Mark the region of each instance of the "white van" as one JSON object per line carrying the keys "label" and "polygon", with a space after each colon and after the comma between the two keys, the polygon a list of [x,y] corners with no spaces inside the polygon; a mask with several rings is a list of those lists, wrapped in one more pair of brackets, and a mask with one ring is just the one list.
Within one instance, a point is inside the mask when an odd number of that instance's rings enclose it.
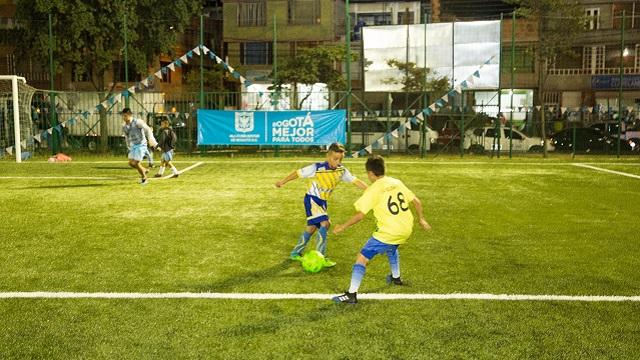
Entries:
{"label": "white van", "polygon": [[[474,153],[482,153],[486,150],[510,151],[510,143],[513,151],[543,152],[543,140],[539,137],[529,137],[517,130],[512,130],[508,127],[501,126],[500,128],[492,127],[484,127],[469,130],[465,132],[464,145],[464,149]],[[547,151],[552,151],[556,148],[547,140]],[[499,145],[496,139],[499,135]],[[509,140],[512,133],[512,141]]]}
{"label": "white van", "polygon": [[[353,149],[359,150],[371,144],[389,132],[399,128],[401,123],[407,122],[407,118],[399,118],[390,118],[389,122],[382,117],[377,120],[365,119],[365,120],[354,118],[351,121],[351,141],[353,145]],[[410,153],[418,153],[420,146],[421,124],[412,125],[412,129],[400,134],[397,138],[391,137],[390,141],[385,140],[381,146],[375,148],[386,150],[389,146],[389,150],[398,152],[407,151]],[[427,140],[426,142],[427,150],[431,150],[431,145],[437,143],[438,132],[426,126],[426,132]]]}

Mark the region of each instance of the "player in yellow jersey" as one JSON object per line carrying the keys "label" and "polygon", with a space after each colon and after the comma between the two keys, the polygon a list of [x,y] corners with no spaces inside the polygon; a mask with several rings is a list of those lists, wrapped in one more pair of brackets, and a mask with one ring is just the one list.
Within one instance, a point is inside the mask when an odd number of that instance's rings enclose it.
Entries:
{"label": "player in yellow jersey", "polygon": [[365,166],[369,179],[372,183],[360,198],[354,204],[357,213],[345,223],[335,227],[333,233],[337,234],[362,220],[368,212],[372,210],[377,221],[377,229],[361,250],[353,267],[350,289],[342,295],[333,298],[334,302],[357,304],[357,292],[366,271],[367,264],[376,254],[386,253],[391,269],[391,274],[387,276],[387,282],[391,284],[402,285],[400,275],[398,247],[408,239],[412,232],[414,219],[408,205],[412,203],[419,218],[419,225],[427,231],[431,228],[424,217],[421,201],[400,180],[386,176],[384,161],[381,156],[375,155],[368,159]]}
{"label": "player in yellow jersey", "polygon": [[[338,143],[332,143],[329,147],[326,157],[326,161],[315,163],[292,172],[282,180],[276,182],[275,187],[280,188],[289,181],[299,178],[309,178],[309,186],[304,198],[304,202],[307,219],[307,225],[290,255],[290,259],[300,262],[302,253],[312,235],[318,230],[318,239],[316,243],[316,250],[325,255],[327,246],[327,233],[330,223],[327,211],[327,201],[340,181],[351,183],[362,189],[367,189],[367,184],[353,176],[341,163],[344,157],[345,151],[344,147]],[[325,267],[335,266],[337,264],[325,257]]]}

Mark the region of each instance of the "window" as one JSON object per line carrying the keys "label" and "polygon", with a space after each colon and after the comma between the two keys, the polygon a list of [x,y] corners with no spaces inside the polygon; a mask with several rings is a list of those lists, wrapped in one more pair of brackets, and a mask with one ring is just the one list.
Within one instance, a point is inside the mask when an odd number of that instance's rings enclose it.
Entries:
{"label": "window", "polygon": [[[514,50],[514,73],[535,73],[535,53],[533,48],[531,47],[516,46]],[[511,60],[511,46],[504,46],[502,49],[502,72],[510,72]]]}
{"label": "window", "polygon": [[509,128],[505,128],[505,137],[508,138],[509,138],[512,133],[512,139],[515,140],[521,140],[523,139],[522,135],[518,132],[514,130],[512,132]]}
{"label": "window", "polygon": [[288,0],[288,22],[292,25],[315,25],[321,23],[321,17],[320,0]]}
{"label": "window", "polygon": [[[125,82],[126,79],[125,74],[125,62],[115,61],[113,63],[113,76],[114,82]],[[140,81],[141,77],[140,76],[135,69],[132,63],[127,63],[128,75],[128,81],[131,82]]]}
{"label": "window", "polygon": [[400,12],[398,13],[397,18],[397,24],[400,25],[409,24],[413,24],[414,22],[414,14],[413,12],[409,12],[408,9],[406,11]]}
{"label": "window", "polygon": [[589,47],[584,47],[583,58],[583,69],[587,69],[591,70],[591,74],[595,74],[597,69],[603,69],[605,65],[605,46],[593,46]]}
{"label": "window", "polygon": [[494,128],[488,128],[486,131],[485,136],[488,137],[497,137],[496,134],[496,129]]}
{"label": "window", "polygon": [[[162,74],[163,78],[162,78],[161,82],[171,83],[171,73],[172,73],[170,69],[167,69],[167,72]],[[161,68],[164,68],[168,66],[172,62],[164,62],[162,61],[160,62]]]}
{"label": "window", "polygon": [[266,26],[266,0],[243,0],[238,3],[238,26],[248,27],[253,26]]}
{"label": "window", "polygon": [[244,65],[267,65],[272,64],[273,54],[272,47],[272,43],[268,42],[249,42],[245,43],[241,43],[240,49],[240,53],[241,63]]}
{"label": "window", "polygon": [[598,8],[588,8],[587,10],[586,8],[587,24],[587,29],[590,30],[596,30],[600,28],[600,9]]}
{"label": "window", "polygon": [[391,13],[358,13],[357,16],[358,21],[362,21],[363,26],[380,25],[392,25],[392,20]]}

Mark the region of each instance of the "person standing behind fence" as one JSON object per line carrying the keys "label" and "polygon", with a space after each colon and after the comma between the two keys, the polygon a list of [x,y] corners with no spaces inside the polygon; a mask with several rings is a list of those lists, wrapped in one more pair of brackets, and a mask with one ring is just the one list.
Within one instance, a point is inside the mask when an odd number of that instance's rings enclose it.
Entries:
{"label": "person standing behind fence", "polygon": [[172,163],[174,154],[174,150],[177,139],[176,133],[173,130],[169,125],[169,119],[163,118],[161,122],[161,130],[159,136],[159,140],[158,144],[162,151],[161,164],[158,172],[154,177],[162,177],[166,167],[170,167],[173,174],[172,178],[176,178],[179,176],[179,172],[176,167]]}
{"label": "person standing behind fence", "polygon": [[123,127],[123,131],[126,143],[129,150],[128,158],[129,160],[129,165],[137,170],[141,177],[140,184],[147,184],[147,175],[148,170],[142,166],[141,162],[143,158],[148,144],[154,149],[158,149],[158,144],[150,127],[142,120],[138,118],[134,118],[130,108],[124,108],[121,113],[124,121]]}

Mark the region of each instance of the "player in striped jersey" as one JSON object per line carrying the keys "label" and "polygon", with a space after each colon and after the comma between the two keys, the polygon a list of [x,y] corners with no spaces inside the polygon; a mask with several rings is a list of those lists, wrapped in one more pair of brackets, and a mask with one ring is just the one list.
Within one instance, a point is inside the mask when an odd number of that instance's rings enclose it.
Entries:
{"label": "player in striped jersey", "polygon": [[[366,184],[352,175],[341,163],[345,153],[345,149],[340,143],[332,143],[329,147],[327,154],[326,161],[315,163],[295,171],[276,183],[275,186],[279,188],[290,181],[299,178],[309,178],[309,186],[304,198],[304,202],[307,219],[307,225],[290,255],[290,259],[299,261],[303,251],[311,237],[318,230],[316,250],[326,256],[327,242],[327,233],[330,223],[327,211],[327,201],[340,181],[351,183],[364,190],[368,188]],[[335,266],[337,264],[325,257],[325,267]]]}

